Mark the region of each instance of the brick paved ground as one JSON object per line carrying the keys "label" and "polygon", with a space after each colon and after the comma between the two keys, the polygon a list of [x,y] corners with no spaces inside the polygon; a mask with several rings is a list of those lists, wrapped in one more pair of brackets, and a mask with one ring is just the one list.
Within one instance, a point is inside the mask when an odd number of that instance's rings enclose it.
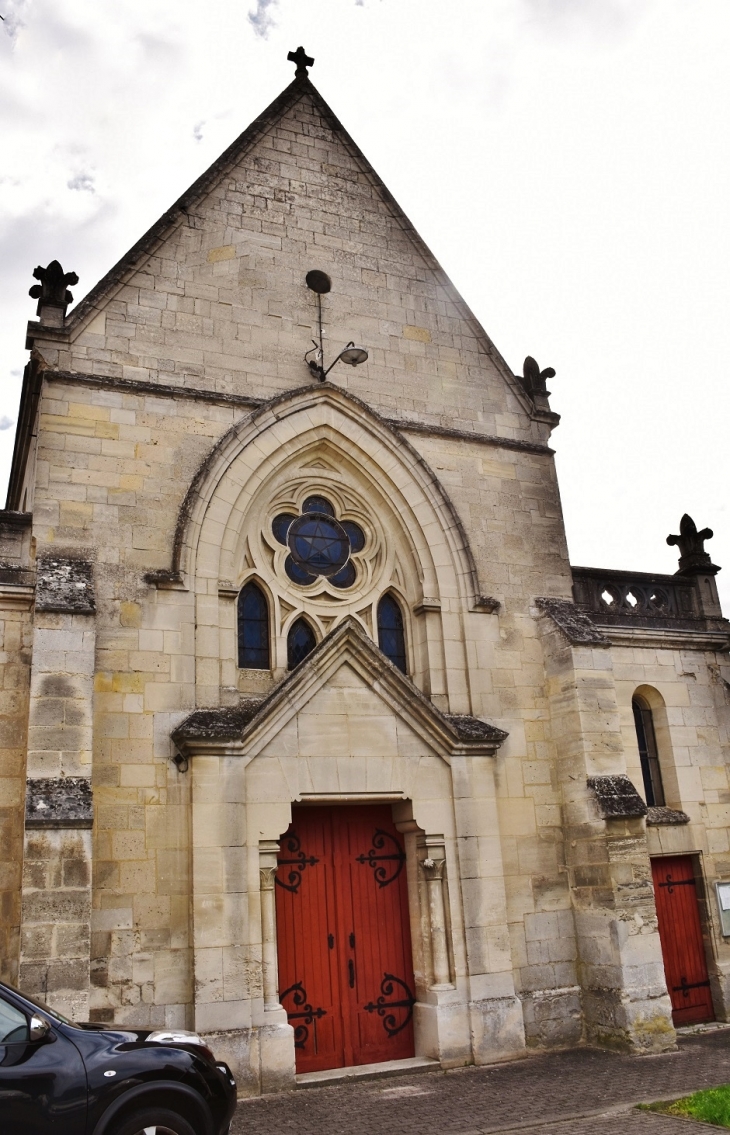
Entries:
{"label": "brick paved ground", "polygon": [[730,1029],[681,1039],[679,1052],[654,1057],[632,1058],[589,1049],[539,1056],[504,1065],[419,1074],[304,1090],[240,1102],[231,1135],[439,1135],[479,1135],[528,1129],[532,1135],[672,1135],[708,1132],[708,1126],[629,1110],[635,1103],[676,1097],[698,1089],[730,1082]]}

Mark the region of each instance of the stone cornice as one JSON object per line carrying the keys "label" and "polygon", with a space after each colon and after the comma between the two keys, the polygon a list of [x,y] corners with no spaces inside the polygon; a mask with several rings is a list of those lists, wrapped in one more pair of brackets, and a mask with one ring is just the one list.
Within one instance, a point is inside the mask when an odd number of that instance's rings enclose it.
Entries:
{"label": "stone cornice", "polygon": [[0,582],[0,610],[28,610],[33,606],[35,591],[35,586],[28,584],[16,584]]}
{"label": "stone cornice", "polygon": [[135,395],[182,399],[237,406],[247,409],[254,409],[265,404],[266,400],[262,399],[193,387],[126,379],[100,375],[49,369],[42,372],[46,381],[118,391]]}
{"label": "stone cornice", "polygon": [[664,629],[648,627],[610,626],[597,624],[597,628],[610,645],[636,647],[696,650],[706,652],[727,652],[730,648],[730,631],[690,629]]}
{"label": "stone cornice", "polygon": [[[188,386],[181,386],[51,369],[43,371],[47,382],[58,382],[95,388],[110,389],[127,393],[164,398],[173,398],[236,406],[253,410],[266,405],[270,400]],[[545,444],[462,429],[408,419],[382,417],[382,421],[393,429],[399,431],[471,442],[475,444],[526,452],[542,456],[552,456],[555,451]]]}

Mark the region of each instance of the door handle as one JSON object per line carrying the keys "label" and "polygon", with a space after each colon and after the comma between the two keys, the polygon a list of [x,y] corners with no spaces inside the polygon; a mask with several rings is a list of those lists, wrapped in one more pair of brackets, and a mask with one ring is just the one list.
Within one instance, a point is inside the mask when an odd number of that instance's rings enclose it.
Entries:
{"label": "door handle", "polygon": [[349,984],[350,988],[354,988],[355,984],[355,967],[353,959],[348,959],[349,980]]}

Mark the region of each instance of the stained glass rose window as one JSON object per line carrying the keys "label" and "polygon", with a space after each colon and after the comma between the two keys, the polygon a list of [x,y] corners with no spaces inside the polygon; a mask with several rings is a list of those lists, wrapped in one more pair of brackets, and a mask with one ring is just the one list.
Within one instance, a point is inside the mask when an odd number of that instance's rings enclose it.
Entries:
{"label": "stained glass rose window", "polygon": [[314,583],[319,576],[325,576],[336,588],[350,588],[356,580],[356,570],[350,559],[352,553],[358,552],[364,547],[365,537],[361,528],[352,521],[337,521],[333,506],[325,497],[311,496],[304,501],[301,515],[297,516],[291,513],[279,513],[272,522],[272,532],[278,542],[288,547],[289,551],[284,567],[289,579],[302,586]]}

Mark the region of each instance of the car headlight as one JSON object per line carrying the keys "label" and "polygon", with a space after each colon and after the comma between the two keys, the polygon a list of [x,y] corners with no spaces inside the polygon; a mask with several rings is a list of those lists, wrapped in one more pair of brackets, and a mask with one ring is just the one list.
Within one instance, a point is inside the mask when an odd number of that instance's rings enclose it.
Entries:
{"label": "car headlight", "polygon": [[224,1063],[216,1063],[216,1067],[221,1074],[226,1078],[231,1086],[235,1087],[236,1083],[229,1067]]}
{"label": "car headlight", "polygon": [[204,1040],[196,1033],[185,1030],[159,1030],[150,1034],[147,1038],[147,1042],[168,1045],[182,1044],[191,1045],[199,1045],[202,1047],[207,1047]]}

